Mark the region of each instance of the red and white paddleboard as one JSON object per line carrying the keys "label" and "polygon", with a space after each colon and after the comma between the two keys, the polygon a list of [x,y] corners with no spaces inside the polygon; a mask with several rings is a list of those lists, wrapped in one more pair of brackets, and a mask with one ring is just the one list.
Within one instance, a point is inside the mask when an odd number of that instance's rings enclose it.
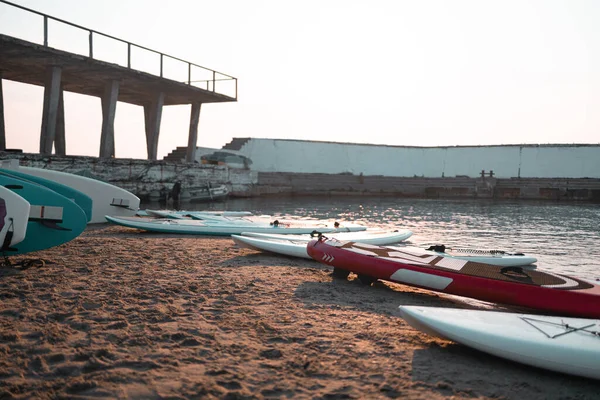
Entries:
{"label": "red and white paddleboard", "polygon": [[309,255],[315,260],[334,267],[337,274],[343,276],[349,272],[355,272],[364,283],[378,279],[391,281],[441,292],[491,302],[522,306],[564,315],[593,318],[600,318],[600,282],[596,282],[549,272],[518,267],[503,267],[434,255],[413,253],[395,248],[390,248],[353,242],[344,242],[333,239],[324,238],[309,242],[307,249]]}

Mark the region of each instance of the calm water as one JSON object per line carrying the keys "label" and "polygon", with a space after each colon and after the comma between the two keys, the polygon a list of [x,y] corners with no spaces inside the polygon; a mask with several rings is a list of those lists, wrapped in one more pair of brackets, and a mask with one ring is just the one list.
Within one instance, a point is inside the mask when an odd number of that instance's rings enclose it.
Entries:
{"label": "calm water", "polygon": [[[600,278],[600,204],[568,204],[548,202],[517,202],[478,200],[445,200],[348,197],[330,198],[294,197],[290,198],[268,198],[234,199],[212,204],[200,203],[184,204],[184,209],[203,210],[244,210],[259,214],[269,214],[280,217],[306,217],[360,222],[368,226],[405,228],[414,232],[409,244],[419,245],[442,244],[452,247],[507,250],[518,250],[538,258],[538,267],[544,269],[592,279]],[[141,208],[158,208],[157,204],[145,204]]]}

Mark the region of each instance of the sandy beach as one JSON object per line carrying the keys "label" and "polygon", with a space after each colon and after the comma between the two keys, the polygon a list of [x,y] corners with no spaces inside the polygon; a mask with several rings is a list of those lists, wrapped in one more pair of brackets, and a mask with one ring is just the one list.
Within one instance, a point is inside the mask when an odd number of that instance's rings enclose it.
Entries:
{"label": "sandy beach", "polygon": [[330,267],[311,261],[264,254],[236,247],[229,238],[183,236],[146,233],[122,227],[103,225],[90,228],[74,241],[52,249],[14,258],[12,262],[40,257],[46,265],[27,268],[5,267],[0,268],[0,399],[42,398],[231,399],[293,398],[328,399],[363,398],[420,398],[593,399],[600,395],[600,382],[536,369],[500,359],[414,330],[399,317],[398,305],[473,307],[455,298],[405,286],[379,282],[368,288],[354,280],[332,279]]}

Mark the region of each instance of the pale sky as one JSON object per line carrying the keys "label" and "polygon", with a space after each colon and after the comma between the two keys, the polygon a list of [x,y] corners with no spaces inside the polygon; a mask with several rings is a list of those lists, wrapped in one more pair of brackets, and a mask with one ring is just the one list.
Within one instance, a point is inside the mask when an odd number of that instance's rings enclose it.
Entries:
{"label": "pale sky", "polygon": [[[559,143],[600,143],[600,1],[590,0],[469,0],[366,0],[360,1],[206,0],[11,0],[16,3],[89,28],[213,69],[238,78],[238,102],[202,105],[197,146],[220,148],[234,137],[274,138],[416,146]],[[4,94],[7,147],[39,152],[43,88],[4,81]],[[100,99],[67,93],[65,99],[67,154],[98,156],[101,124]],[[142,108],[118,102],[115,125],[116,154],[117,158],[147,158]],[[164,108],[158,150],[160,160],[177,146],[187,146],[190,106],[169,106]],[[0,4],[0,33],[42,43],[42,19]],[[87,33],[50,26],[50,46],[87,54]],[[126,49],[117,54],[109,45],[104,52],[126,63]]]}

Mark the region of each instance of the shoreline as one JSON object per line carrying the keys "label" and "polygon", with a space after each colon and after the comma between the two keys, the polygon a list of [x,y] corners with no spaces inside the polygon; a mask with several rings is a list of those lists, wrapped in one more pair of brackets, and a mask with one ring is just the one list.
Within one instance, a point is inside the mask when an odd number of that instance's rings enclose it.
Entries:
{"label": "shoreline", "polygon": [[330,268],[314,261],[261,253],[235,246],[230,238],[157,234],[105,224],[89,227],[80,237],[61,246],[12,258],[13,262],[41,257],[47,264],[26,269],[3,267],[0,271],[0,398],[141,398],[150,399],[217,398],[239,399],[284,398],[425,398],[597,398],[600,382],[546,371],[500,359],[414,330],[399,317],[398,305],[480,308],[488,305],[462,302],[459,298],[397,284],[380,281],[368,288],[355,281],[332,280]]}

